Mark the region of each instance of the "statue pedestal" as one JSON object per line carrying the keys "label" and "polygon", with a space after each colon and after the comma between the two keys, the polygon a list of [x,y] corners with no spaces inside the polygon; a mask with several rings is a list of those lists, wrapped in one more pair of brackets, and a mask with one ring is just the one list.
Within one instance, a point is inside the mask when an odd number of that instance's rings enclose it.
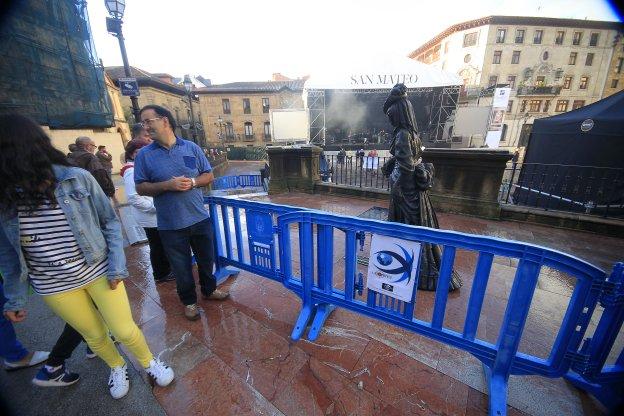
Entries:
{"label": "statue pedestal", "polygon": [[498,199],[501,184],[506,164],[514,155],[506,149],[449,149],[429,148],[424,151],[423,161],[433,163],[435,168],[435,179],[434,186],[430,193],[431,200],[437,211],[458,213],[499,219],[501,209]]}
{"label": "statue pedestal", "polygon": [[313,193],[315,182],[320,181],[319,168],[319,157],[322,150],[320,147],[309,145],[294,145],[292,146],[277,146],[267,147],[267,151],[269,159],[270,171],[269,194],[280,193],[294,191]]}

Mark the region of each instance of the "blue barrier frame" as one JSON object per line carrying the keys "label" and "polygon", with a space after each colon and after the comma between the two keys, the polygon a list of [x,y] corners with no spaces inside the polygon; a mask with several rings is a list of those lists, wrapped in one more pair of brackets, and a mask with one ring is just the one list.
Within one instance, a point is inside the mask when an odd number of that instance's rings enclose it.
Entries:
{"label": "blue barrier frame", "polygon": [[261,175],[249,174],[242,175],[222,176],[215,179],[212,184],[212,189],[217,190],[232,189],[240,187],[244,188],[247,187],[262,187]]}
{"label": "blue barrier frame", "polygon": [[[596,266],[564,253],[535,245],[496,238],[337,215],[283,205],[218,197],[206,197],[216,231],[217,267],[226,269],[231,266],[280,282],[300,297],[303,305],[290,337],[299,340],[309,326],[308,337],[311,341],[317,338],[326,319],[336,307],[342,307],[415,332],[470,353],[482,362],[490,393],[490,415],[506,415],[507,381],[511,374],[526,375],[534,374],[549,377],[565,377],[579,387],[588,391],[610,407],[618,401],[608,400],[614,384],[624,381],[624,352],[620,354],[615,366],[603,367],[624,319],[623,265],[619,262],[610,276]],[[400,302],[369,290],[366,302],[354,299],[354,292],[362,290],[360,282],[356,282],[356,252],[358,244],[362,245],[364,233],[387,235],[408,240],[439,244],[443,249],[439,288],[447,288],[457,249],[476,251],[479,256],[468,304],[464,328],[461,333],[443,327],[448,291],[440,289],[436,291],[431,323],[415,319],[412,314],[419,295],[414,291],[412,302]],[[549,356],[545,359],[517,352],[539,274],[544,265],[576,277],[577,282]],[[494,255],[516,258],[519,262],[497,342],[493,344],[475,337]],[[333,288],[333,236],[335,229],[345,234],[345,290]],[[244,241],[242,236],[241,209],[246,210],[248,235],[250,226],[263,221],[263,233],[247,240],[250,262],[244,259]],[[606,308],[593,337],[580,346],[594,310],[599,301]],[[297,224],[301,275],[293,275],[292,260],[291,226]],[[233,249],[228,208],[232,210],[237,250]],[[253,263],[254,244],[259,244],[261,263]],[[316,227],[316,252],[314,248],[314,227]],[[314,272],[315,258],[318,274]],[[277,241],[279,256],[275,253]]]}

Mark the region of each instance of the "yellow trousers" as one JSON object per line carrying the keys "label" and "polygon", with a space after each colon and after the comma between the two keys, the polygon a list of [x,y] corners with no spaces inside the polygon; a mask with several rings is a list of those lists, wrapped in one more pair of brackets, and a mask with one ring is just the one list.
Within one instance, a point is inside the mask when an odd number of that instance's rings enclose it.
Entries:
{"label": "yellow trousers", "polygon": [[119,283],[115,290],[110,289],[107,279],[103,276],[83,287],[63,293],[42,296],[45,303],[60,317],[81,334],[93,352],[105,361],[111,368],[124,365],[125,361],[118,351],[108,333],[109,329],[117,341],[125,345],[136,357],[143,367],[148,367],[153,356],[146,342],[143,334],[134,321],[132,316],[128,299],[123,281]]}

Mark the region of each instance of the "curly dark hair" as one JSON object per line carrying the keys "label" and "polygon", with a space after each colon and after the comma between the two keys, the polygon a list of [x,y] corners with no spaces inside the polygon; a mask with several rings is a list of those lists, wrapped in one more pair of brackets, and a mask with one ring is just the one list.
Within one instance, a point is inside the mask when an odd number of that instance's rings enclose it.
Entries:
{"label": "curly dark hair", "polygon": [[0,178],[0,211],[14,211],[18,205],[24,205],[31,209],[35,208],[45,201],[56,201],[54,194],[57,181],[51,165],[72,166],[64,154],[53,146],[50,139],[40,126],[30,118],[17,114],[5,114],[0,116]]}

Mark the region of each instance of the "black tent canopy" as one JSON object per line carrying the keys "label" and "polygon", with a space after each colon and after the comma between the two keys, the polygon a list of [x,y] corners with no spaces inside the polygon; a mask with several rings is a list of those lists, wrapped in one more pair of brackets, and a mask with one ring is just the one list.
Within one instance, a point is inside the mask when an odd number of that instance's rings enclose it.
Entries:
{"label": "black tent canopy", "polygon": [[514,194],[514,202],[525,205],[533,205],[551,209],[558,209],[599,213],[608,210],[614,211],[623,207],[624,201],[624,90],[590,105],[556,116],[535,120],[533,128]]}

